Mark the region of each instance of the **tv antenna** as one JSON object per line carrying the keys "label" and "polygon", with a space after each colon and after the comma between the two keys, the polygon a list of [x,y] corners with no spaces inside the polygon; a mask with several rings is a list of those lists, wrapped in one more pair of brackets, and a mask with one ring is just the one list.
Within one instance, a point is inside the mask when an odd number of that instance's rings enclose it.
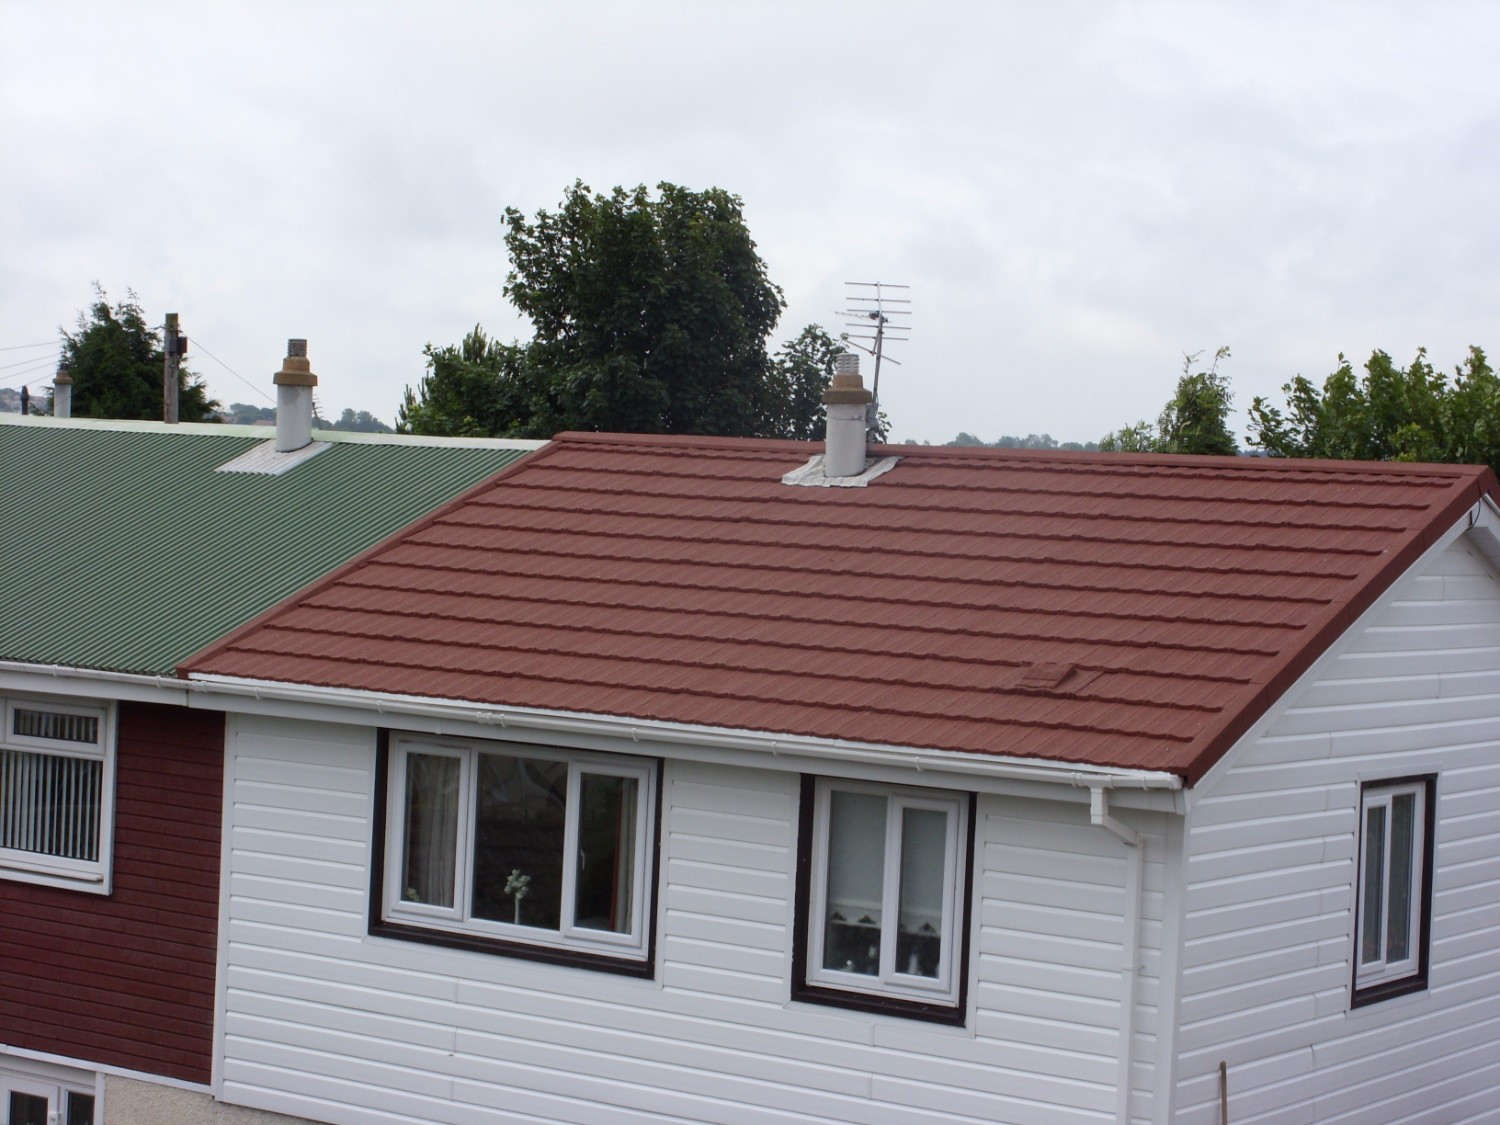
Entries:
{"label": "tv antenna", "polygon": [[888,290],[909,291],[910,286],[890,283],[845,282],[846,286],[855,291],[847,297],[851,307],[837,314],[846,317],[845,327],[852,330],[841,334],[842,341],[874,357],[874,368],[872,392],[874,401],[869,406],[869,424],[872,429],[878,425],[879,385],[880,372],[883,358],[899,366],[901,362],[884,354],[887,343],[906,342],[910,329],[910,324],[892,322],[892,317],[909,318],[912,310],[893,306],[911,306],[910,298],[887,295]]}

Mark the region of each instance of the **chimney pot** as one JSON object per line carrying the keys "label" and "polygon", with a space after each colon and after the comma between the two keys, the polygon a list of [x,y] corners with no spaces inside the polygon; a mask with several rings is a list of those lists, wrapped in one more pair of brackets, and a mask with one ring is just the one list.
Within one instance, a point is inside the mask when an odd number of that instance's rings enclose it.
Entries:
{"label": "chimney pot", "polygon": [[835,373],[822,399],[827,409],[824,473],[827,477],[857,476],[865,470],[867,431],[867,409],[874,395],[864,387],[858,371],[858,355],[845,352],[835,357]]}
{"label": "chimney pot", "polygon": [[71,394],[73,382],[66,368],[60,368],[54,377],[53,390],[53,417],[64,419],[71,417]]}
{"label": "chimney pot", "polygon": [[275,375],[273,381],[277,388],[277,403],[275,449],[279,452],[291,452],[311,443],[312,403],[313,389],[318,382],[306,357],[306,339],[289,339],[286,357],[280,370]]}

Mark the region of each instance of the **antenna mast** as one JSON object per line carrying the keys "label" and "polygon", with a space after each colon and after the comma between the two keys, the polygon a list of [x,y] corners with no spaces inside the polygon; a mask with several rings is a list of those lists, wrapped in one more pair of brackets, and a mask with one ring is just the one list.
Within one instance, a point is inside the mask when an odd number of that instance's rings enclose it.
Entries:
{"label": "antenna mast", "polygon": [[911,299],[887,295],[890,290],[909,291],[910,286],[890,283],[845,282],[854,292],[847,299],[852,307],[837,314],[851,319],[845,320],[845,328],[856,330],[841,334],[844,342],[874,357],[873,400],[868,408],[867,429],[878,429],[879,391],[880,372],[883,358],[899,366],[901,362],[884,354],[886,343],[906,342],[911,325],[892,322],[891,317],[911,317],[911,308],[897,308],[891,306],[911,306]]}

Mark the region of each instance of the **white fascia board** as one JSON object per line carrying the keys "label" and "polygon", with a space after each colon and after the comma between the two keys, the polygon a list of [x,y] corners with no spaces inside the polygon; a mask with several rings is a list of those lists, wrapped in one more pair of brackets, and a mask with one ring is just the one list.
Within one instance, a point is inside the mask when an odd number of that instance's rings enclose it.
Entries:
{"label": "white fascia board", "polygon": [[1489,496],[1484,496],[1472,509],[1466,519],[1466,528],[1471,542],[1496,572],[1500,574],[1500,511]]}
{"label": "white fascia board", "polygon": [[190,698],[196,689],[187,682],[175,677],[147,675],[54,665],[43,665],[0,660],[0,690],[32,694],[81,697],[100,700],[119,700],[191,706]]}
{"label": "white fascia board", "polygon": [[[238,697],[239,703],[223,699],[211,705],[220,710],[267,710],[327,721],[370,722],[375,715],[422,722],[429,732],[475,737],[500,730],[515,733],[536,732],[606,741],[642,752],[643,744],[673,747],[675,755],[692,756],[694,750],[749,753],[763,766],[767,756],[785,760],[789,769],[799,762],[816,763],[825,770],[839,765],[864,770],[872,767],[898,771],[909,784],[912,772],[930,775],[932,784],[952,783],[957,777],[1066,787],[1081,791],[1078,798],[1086,801],[1090,788],[1178,793],[1183,780],[1174,773],[851,741],[537,709],[199,674],[186,681],[195,688],[222,697]],[[1178,806],[1174,795],[1167,807]],[[251,700],[261,706],[242,707]]]}

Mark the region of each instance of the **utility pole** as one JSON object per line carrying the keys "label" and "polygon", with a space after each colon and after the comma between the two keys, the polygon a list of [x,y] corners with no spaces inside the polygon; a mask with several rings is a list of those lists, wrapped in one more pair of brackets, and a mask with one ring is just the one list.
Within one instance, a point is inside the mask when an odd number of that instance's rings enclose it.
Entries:
{"label": "utility pole", "polygon": [[183,349],[178,346],[186,343],[179,335],[179,314],[170,312],[166,317],[164,344],[163,421],[169,424],[176,424],[179,420],[179,382],[178,371]]}

